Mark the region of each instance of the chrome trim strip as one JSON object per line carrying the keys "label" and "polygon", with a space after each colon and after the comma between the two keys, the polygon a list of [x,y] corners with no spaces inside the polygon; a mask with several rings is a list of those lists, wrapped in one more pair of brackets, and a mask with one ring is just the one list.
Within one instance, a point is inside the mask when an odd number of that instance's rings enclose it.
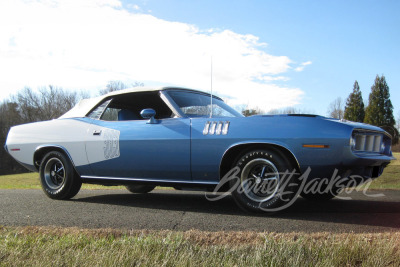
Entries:
{"label": "chrome trim strip", "polygon": [[223,123],[224,122],[220,121],[217,123],[216,131],[216,135],[221,135]]}
{"label": "chrome trim strip", "polygon": [[209,133],[209,129],[211,122],[209,121],[207,121],[203,130],[203,135],[207,135]]}
{"label": "chrome trim strip", "polygon": [[230,122],[231,121],[226,121],[223,126],[222,133],[223,135],[227,135],[228,133]]}
{"label": "chrome trim strip", "polygon": [[81,176],[81,178],[86,179],[93,179],[112,180],[128,181],[147,182],[152,182],[171,183],[176,183],[195,184],[214,185],[216,185],[220,182],[207,181],[209,182],[201,181],[184,181],[174,180],[160,179],[148,178],[150,179],[142,178],[132,178],[116,177],[112,177],[94,176]]}
{"label": "chrome trim strip", "polygon": [[377,130],[373,130],[362,128],[354,128],[352,132],[353,135],[355,132],[371,134],[383,134],[387,137],[388,137],[392,139],[392,136],[387,132],[383,129],[381,131]]}
{"label": "chrome trim strip", "polygon": [[34,160],[36,153],[40,150],[44,148],[57,148],[62,150],[67,156],[70,160],[75,170],[76,170],[74,162],[70,154],[65,147],[64,147],[60,145],[51,144],[47,144],[45,145],[41,145],[37,147],[36,148],[34,153],[33,154],[33,166],[35,166],[35,160]]}
{"label": "chrome trim strip", "polygon": [[49,148],[57,148],[62,150],[67,156],[69,158],[75,172],[79,175],[79,173],[76,168],[75,164],[72,158],[72,157],[66,148],[62,146],[58,145],[46,144],[48,145],[41,145],[36,148],[35,151],[33,155],[33,166],[38,172],[40,168],[40,165],[37,169],[34,158],[35,160],[35,155],[40,149]]}
{"label": "chrome trim strip", "polygon": [[209,132],[210,135],[214,135],[215,133],[217,122],[218,121],[212,121],[211,124]]}

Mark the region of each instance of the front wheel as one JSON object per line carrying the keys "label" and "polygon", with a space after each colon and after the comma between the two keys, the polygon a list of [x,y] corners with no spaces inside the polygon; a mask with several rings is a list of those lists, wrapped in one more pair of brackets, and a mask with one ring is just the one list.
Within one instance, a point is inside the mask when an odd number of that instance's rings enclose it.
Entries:
{"label": "front wheel", "polygon": [[234,199],[239,207],[247,211],[254,211],[275,212],[287,208],[294,202],[297,197],[298,181],[298,172],[296,167],[291,161],[278,151],[272,150],[256,150],[245,153],[239,159],[234,166],[237,170],[237,176],[230,180],[231,192]]}
{"label": "front wheel", "polygon": [[62,200],[65,199],[69,199],[75,196],[79,191],[81,187],[82,183],[80,177],[76,173],[71,162],[64,154],[57,151],[53,151],[46,154],[43,159],[39,169],[42,188],[45,193],[49,198]]}

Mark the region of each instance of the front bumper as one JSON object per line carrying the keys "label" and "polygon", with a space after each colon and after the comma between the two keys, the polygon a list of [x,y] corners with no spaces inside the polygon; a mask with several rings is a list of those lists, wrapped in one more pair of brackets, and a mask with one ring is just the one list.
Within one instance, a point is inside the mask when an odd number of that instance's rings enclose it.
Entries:
{"label": "front bumper", "polygon": [[349,149],[345,149],[345,151],[342,160],[333,164],[326,164],[307,166],[302,166],[301,170],[304,174],[309,166],[312,169],[309,175],[308,180],[323,178],[333,179],[339,177],[351,177],[355,178],[358,177],[364,179],[376,178],[380,176],[384,171],[385,167],[389,165],[391,161],[396,159],[395,157],[381,154],[373,153],[354,153]]}

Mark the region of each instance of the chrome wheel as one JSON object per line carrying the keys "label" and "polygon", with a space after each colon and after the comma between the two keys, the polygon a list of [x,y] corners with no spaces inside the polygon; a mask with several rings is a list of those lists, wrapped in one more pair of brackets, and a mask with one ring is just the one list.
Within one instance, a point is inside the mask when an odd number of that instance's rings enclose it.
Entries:
{"label": "chrome wheel", "polygon": [[54,190],[57,190],[63,187],[65,183],[66,179],[66,175],[64,166],[62,162],[57,158],[52,158],[47,161],[45,166],[44,169],[44,175],[45,181],[48,187]]}
{"label": "chrome wheel", "polygon": [[39,169],[40,175],[40,179],[43,190],[47,196],[53,199],[69,199],[75,196],[79,191],[83,182],[75,170],[73,165],[68,157],[64,154],[58,151],[49,151],[43,158]]}
{"label": "chrome wheel", "polygon": [[233,198],[240,208],[246,211],[265,212],[271,213],[279,211],[288,207],[297,199],[298,175],[296,171],[296,167],[289,158],[287,158],[283,152],[275,149],[265,149],[263,150],[253,150],[243,153],[240,157],[234,164],[237,175],[233,175],[229,181],[230,189]]}
{"label": "chrome wheel", "polygon": [[279,187],[280,178],[279,173],[276,166],[270,161],[266,159],[262,158],[257,158],[247,163],[243,168],[241,176],[241,186],[244,193],[247,197],[254,201],[261,203],[269,200],[275,197],[278,191]]}

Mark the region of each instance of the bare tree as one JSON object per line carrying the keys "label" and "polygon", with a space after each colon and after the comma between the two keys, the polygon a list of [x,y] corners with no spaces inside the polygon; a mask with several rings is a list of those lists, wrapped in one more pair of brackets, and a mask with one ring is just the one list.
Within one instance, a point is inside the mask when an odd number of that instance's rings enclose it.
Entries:
{"label": "bare tree", "polygon": [[256,108],[252,109],[248,108],[248,106],[244,106],[243,108],[242,106],[242,114],[245,116],[249,116],[263,114],[271,115],[288,114],[310,114],[310,112],[305,110],[299,109],[297,109],[293,107],[289,107],[281,109],[274,109],[267,112],[266,113],[261,110],[260,108]]}
{"label": "bare tree", "polygon": [[16,95],[11,98],[13,102],[17,103],[19,113],[23,122],[30,122],[48,120],[57,118],[72,108],[79,100],[78,96],[76,92],[70,92],[66,91],[61,88],[50,85],[51,86],[39,88],[37,92],[28,87],[25,88]]}
{"label": "bare tree", "polygon": [[297,109],[293,107],[286,107],[288,108],[280,109],[276,109],[272,110],[267,113],[269,115],[287,114],[307,114],[311,113],[305,110]]}
{"label": "bare tree", "polygon": [[112,92],[116,91],[133,87],[140,87],[144,86],[144,84],[137,81],[132,84],[129,85],[117,80],[111,80],[113,81],[109,81],[105,89],[101,89],[99,92],[100,95],[103,95]]}
{"label": "bare tree", "polygon": [[8,101],[10,100],[6,100],[1,103],[0,104],[0,136],[5,138],[7,134],[10,127],[17,124],[21,124],[23,122],[19,112],[18,109],[18,104],[14,102]]}
{"label": "bare tree", "polygon": [[90,93],[88,91],[82,90],[78,92],[78,99],[86,99],[91,97]]}
{"label": "bare tree", "polygon": [[343,101],[340,96],[334,100],[334,101],[330,103],[328,110],[328,116],[334,118],[339,119],[343,119],[344,115],[344,106]]}
{"label": "bare tree", "polygon": [[249,105],[247,104],[243,104],[238,107],[239,110],[241,110],[241,114],[247,117],[250,116],[263,114],[263,111],[258,107],[249,107]]}
{"label": "bare tree", "polygon": [[[18,110],[18,104],[9,100],[5,100],[0,103],[0,143],[4,144],[6,140],[6,137],[11,126],[22,123],[22,119]],[[4,149],[0,149],[0,175],[8,174],[13,173],[21,173],[27,170],[19,164],[11,157],[8,154]]]}
{"label": "bare tree", "polygon": [[242,114],[247,117],[250,116],[262,114],[262,113],[261,109],[257,108],[253,109],[246,109],[242,110],[241,114],[242,112]]}

